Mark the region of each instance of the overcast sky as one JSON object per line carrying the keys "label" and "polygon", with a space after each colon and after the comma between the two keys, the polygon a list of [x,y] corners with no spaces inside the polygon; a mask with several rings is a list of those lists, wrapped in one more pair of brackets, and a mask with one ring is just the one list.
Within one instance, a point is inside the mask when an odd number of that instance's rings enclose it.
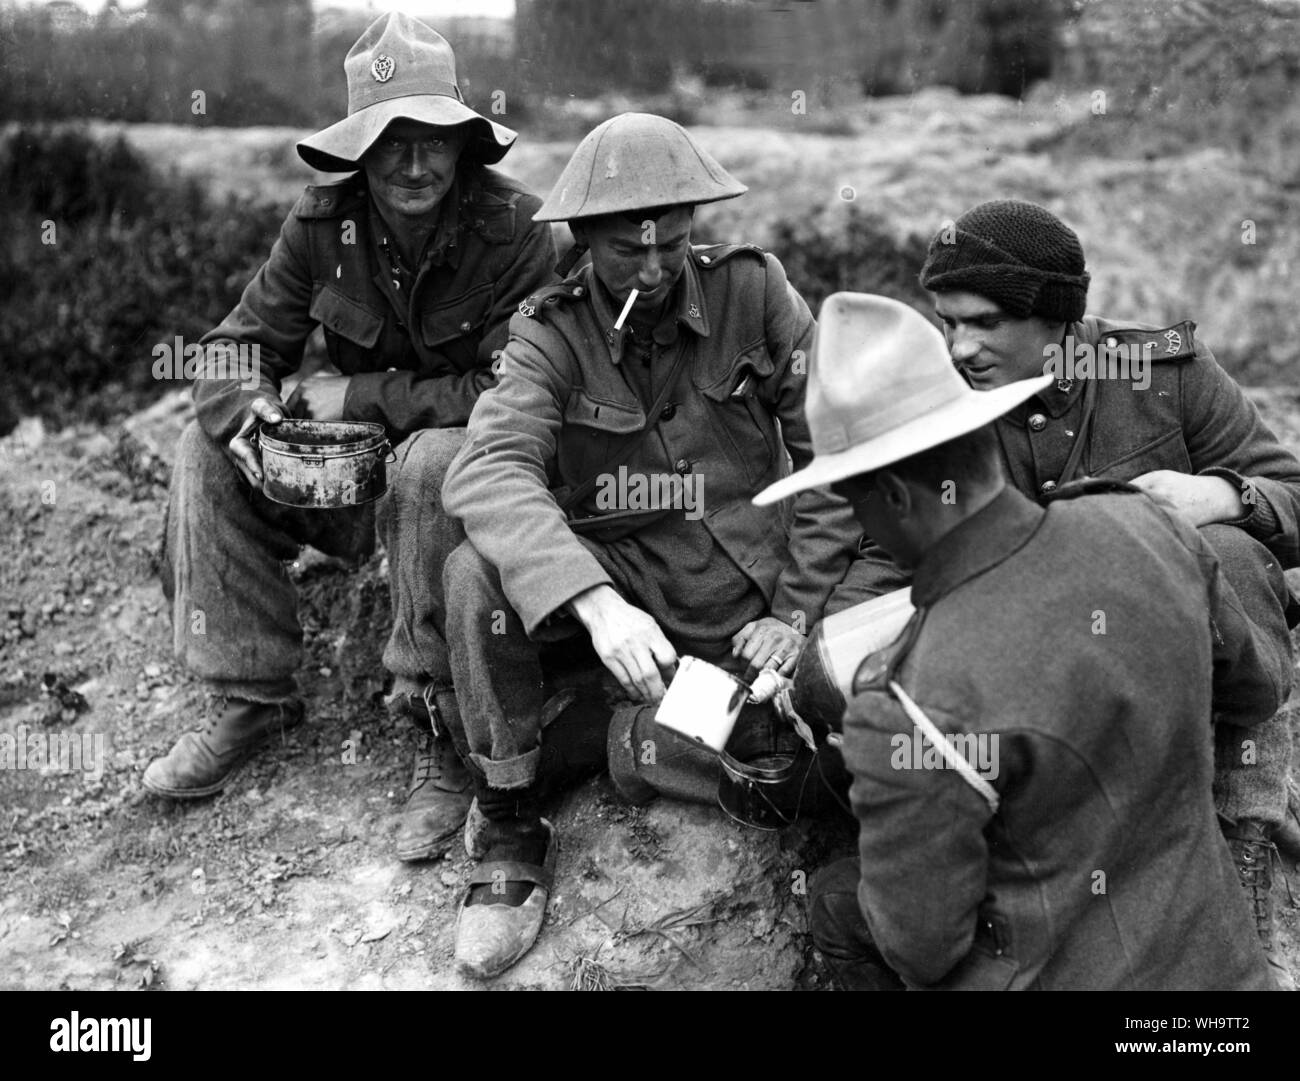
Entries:
{"label": "overcast sky", "polygon": [[[404,11],[416,16],[426,16],[432,20],[453,16],[475,15],[505,17],[514,15],[514,0],[323,0],[314,0],[313,6],[317,8],[339,7],[371,12],[377,16],[391,10]],[[83,10],[98,12],[104,5],[106,0],[74,0]],[[119,0],[118,6],[127,10],[143,7],[146,0]],[[46,0],[19,0],[31,6],[42,6]]]}

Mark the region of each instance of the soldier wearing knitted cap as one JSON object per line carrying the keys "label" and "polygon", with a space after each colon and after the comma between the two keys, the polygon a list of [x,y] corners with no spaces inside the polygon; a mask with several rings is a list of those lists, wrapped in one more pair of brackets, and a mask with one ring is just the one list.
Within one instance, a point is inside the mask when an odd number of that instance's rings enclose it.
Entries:
{"label": "soldier wearing knitted cap", "polygon": [[[1292,663],[1287,614],[1294,611],[1282,570],[1300,564],[1300,462],[1278,440],[1237,384],[1219,366],[1189,320],[1160,327],[1085,315],[1089,279],[1081,243],[1071,228],[1044,208],[1024,201],[1000,200],[978,205],[941,231],[930,243],[919,281],[933,295],[953,362],[974,390],[992,390],[1046,371],[1052,384],[997,421],[994,428],[1011,480],[1021,492],[1043,500],[1067,482],[1091,476],[1127,481],[1170,503],[1209,542],[1269,652],[1268,674],[1277,687],[1288,684]],[[1290,983],[1275,940],[1270,890],[1275,831],[1287,828],[1287,784],[1291,743],[1286,714],[1282,713],[1248,732],[1223,724],[1216,731],[1215,800],[1255,915],[1260,941],[1281,983]],[[909,576],[864,536],[859,557],[827,606],[828,615],[907,584]],[[796,680],[800,705],[830,723],[844,708],[817,633],[815,649],[808,650]]]}
{"label": "soldier wearing knitted cap", "polygon": [[[1260,952],[1212,800],[1211,696],[1219,692],[1218,722],[1253,727],[1272,714],[1289,687],[1268,677],[1269,649],[1246,618],[1203,537],[1178,515],[1129,485],[1095,479],[1062,487],[1044,509],[1008,482],[993,423],[1044,390],[1051,377],[1038,373],[975,393],[949,365],[944,339],[918,311],[885,297],[839,292],[823,304],[807,399],[814,461],[758,496],[760,503],[819,485],[844,494],[865,530],[914,574],[912,614],[896,640],[859,658],[841,738],[861,857],[831,864],[808,882],[808,930],[839,984],[853,990],[1119,990],[1271,989],[1277,984]],[[1096,609],[1109,615],[1107,634],[1096,634]]]}
{"label": "soldier wearing knitted cap", "polygon": [[[313,168],[349,176],[309,187],[293,207],[266,262],[229,315],[203,339],[208,361],[226,371],[225,354],[249,351],[261,361],[253,380],[199,379],[193,388],[198,420],[181,436],[168,514],[166,588],[173,601],[174,644],[179,660],[212,691],[213,705],[200,731],[185,733],[169,753],[150,763],[142,781],[155,794],[182,800],[218,793],[265,740],[302,718],[294,679],[303,655],[294,588],[283,567],[305,544],[354,560],[374,548],[375,505],[324,510],[286,507],[265,495],[260,461],[250,438],[259,425],[269,434],[285,417],[380,423],[397,451],[378,516],[389,563],[395,625],[383,659],[394,680],[391,707],[412,717],[421,733],[412,789],[396,846],[400,859],[441,856],[468,813],[470,784],[449,740],[430,719],[455,710],[444,645],[429,629],[426,598],[435,520],[424,494],[448,463],[433,432],[462,429],[479,394],[495,380],[490,365],[506,339],[507,322],[522,298],[552,280],[555,254],[549,226],[529,222],[540,201],[514,180],[491,168],[513,145],[515,133],[480,116],[462,100],[451,46],[438,33],[406,14],[391,14],[372,21],[347,55],[348,116],[298,144],[299,155]],[[302,376],[305,342],[321,327],[329,368]]]}
{"label": "soldier wearing knitted cap", "polygon": [[[713,800],[718,778],[675,774],[664,757],[642,754],[651,718],[680,657],[689,654],[740,674],[770,667],[790,674],[808,627],[847,568],[856,537],[846,505],[828,492],[811,492],[776,507],[757,508],[749,500],[760,488],[811,457],[802,398],[814,319],[773,256],[749,245],[692,245],[695,206],[737,196],[746,190],[683,129],[663,117],[624,113],[599,126],[581,142],[537,217],[568,222],[592,263],[521,304],[502,358],[499,383],[475,407],[464,447],[446,476],[442,505],[463,524],[465,538],[444,564],[444,623],[461,709],[456,738],[474,777],[477,805],[466,826],[466,846],[481,859],[458,919],[456,958],[461,971],[480,978],[498,975],[530,949],[541,928],[552,883],[557,836],[540,814],[542,795],[586,769],[608,768],[624,797],[643,803],[660,792]],[[629,704],[609,716],[597,678],[595,702],[555,686],[559,658],[615,680]]]}

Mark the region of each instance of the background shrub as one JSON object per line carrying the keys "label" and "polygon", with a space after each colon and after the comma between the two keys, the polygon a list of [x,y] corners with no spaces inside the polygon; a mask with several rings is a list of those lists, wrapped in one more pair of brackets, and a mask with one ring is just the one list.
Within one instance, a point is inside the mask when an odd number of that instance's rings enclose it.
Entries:
{"label": "background shrub", "polygon": [[142,405],[167,388],[152,379],[153,347],[180,335],[193,342],[225,316],[271,248],[283,217],[282,210],[229,199],[222,204],[211,203],[195,181],[157,173],[120,138],[101,145],[80,130],[23,128],[13,133],[0,154],[0,174],[10,195],[0,208],[0,287],[0,372],[4,377],[4,396],[20,415],[35,414],[58,426],[80,421],[105,422]]}

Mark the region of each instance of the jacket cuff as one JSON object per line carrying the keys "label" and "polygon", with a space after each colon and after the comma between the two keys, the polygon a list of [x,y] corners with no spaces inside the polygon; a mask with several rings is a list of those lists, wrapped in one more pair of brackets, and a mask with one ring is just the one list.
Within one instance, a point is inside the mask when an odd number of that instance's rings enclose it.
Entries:
{"label": "jacket cuff", "polygon": [[544,631],[547,621],[562,614],[565,605],[575,597],[591,588],[602,585],[613,585],[612,579],[596,559],[580,547],[571,559],[558,566],[549,560],[544,567],[532,567],[522,576],[504,585],[507,597],[515,608],[530,639]]}
{"label": "jacket cuff", "polygon": [[1275,536],[1280,527],[1280,520],[1271,503],[1259,485],[1226,467],[1211,467],[1200,472],[1198,476],[1212,476],[1227,480],[1241,493],[1246,512],[1241,516],[1223,523],[1240,527],[1257,540],[1266,542]]}

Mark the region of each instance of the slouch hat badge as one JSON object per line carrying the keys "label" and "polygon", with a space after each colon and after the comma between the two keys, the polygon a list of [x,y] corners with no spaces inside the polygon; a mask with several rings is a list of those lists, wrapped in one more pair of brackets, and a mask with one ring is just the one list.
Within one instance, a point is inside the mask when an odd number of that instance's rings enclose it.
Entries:
{"label": "slouch hat badge", "polygon": [[395,62],[390,56],[381,54],[375,58],[371,66],[371,73],[376,81],[382,83],[387,82],[392,76],[395,70]]}

